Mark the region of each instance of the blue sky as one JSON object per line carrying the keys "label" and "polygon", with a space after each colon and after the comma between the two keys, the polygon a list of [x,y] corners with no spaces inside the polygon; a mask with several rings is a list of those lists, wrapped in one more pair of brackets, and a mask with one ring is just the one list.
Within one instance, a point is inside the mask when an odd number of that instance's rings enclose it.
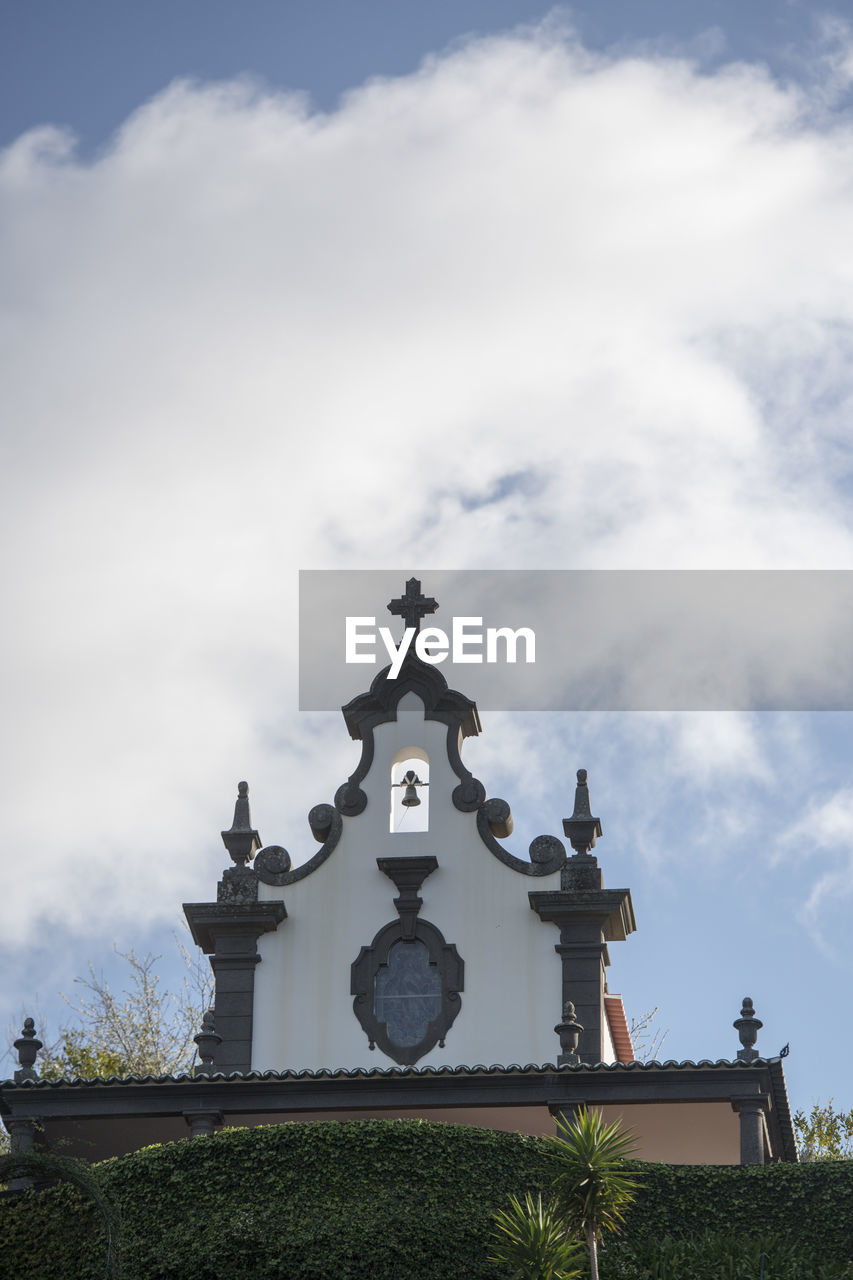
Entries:
{"label": "blue sky", "polygon": [[[248,776],[259,830],[301,860],[312,852],[306,811],[331,796],[356,759],[341,720],[296,712],[296,593],[299,568],[423,568],[448,568],[851,568],[849,504],[853,344],[852,28],[840,8],[784,3],[543,6],[523,3],[352,3],[0,4],[0,266],[6,423],[2,480],[5,705],[0,762],[6,855],[2,926],[5,1023],[37,1004],[55,1028],[64,1016],[58,996],[91,961],[110,974],[112,946],[170,952],[179,902],[213,895],[236,781]],[[613,952],[612,983],[636,1014],[658,1004],[673,1057],[728,1057],[738,1046],[731,1024],[748,992],[765,1024],[758,1046],[770,1053],[791,1042],[786,1074],[795,1106],[830,1097],[849,1108],[853,1028],[838,1020],[853,973],[848,924],[853,897],[853,725],[848,715],[487,715],[470,765],[516,814],[515,852],[570,813],[575,768],[585,765],[606,835],[598,850],[608,885],[631,885],[639,932]]]}
{"label": "blue sky", "polygon": [[786,0],[756,0],[747,6],[732,0],[646,0],[641,4],[607,2],[556,7],[533,0],[434,0],[429,5],[410,0],[250,0],[243,6],[227,0],[154,0],[144,5],[117,5],[106,0],[80,0],[72,6],[57,0],[26,5],[4,0],[0,8],[0,137],[6,142],[31,126],[47,123],[70,125],[87,149],[97,146],[141,103],[175,78],[224,79],[247,73],[281,87],[306,91],[320,110],[334,109],[340,95],[371,77],[409,75],[430,53],[439,53],[455,40],[537,22],[558,11],[568,14],[588,48],[601,49],[644,41],[662,48],[700,47],[711,61],[736,57],[761,61],[790,75],[817,37],[814,5]]}

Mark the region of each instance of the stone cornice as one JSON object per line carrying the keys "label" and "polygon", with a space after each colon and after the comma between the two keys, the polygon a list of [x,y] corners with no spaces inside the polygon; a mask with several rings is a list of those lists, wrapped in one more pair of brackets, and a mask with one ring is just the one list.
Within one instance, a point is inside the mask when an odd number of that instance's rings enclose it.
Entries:
{"label": "stone cornice", "polygon": [[768,1130],[777,1158],[797,1160],[780,1061],[761,1059],[752,1063],[718,1061],[615,1064],[437,1068],[398,1067],[389,1069],[215,1074],[204,1081],[190,1077],[84,1082],[47,1081],[0,1084],[0,1114],[11,1119],[39,1118],[49,1131],[50,1123],[151,1116],[152,1142],[158,1117],[182,1117],[187,1111],[220,1111],[225,1117],[255,1114],[284,1120],[301,1112],[412,1107],[565,1106],[581,1102],[590,1106],[699,1101],[742,1101],[751,1096],[763,1107],[762,1098],[769,1098]]}
{"label": "stone cornice", "polygon": [[628,935],[636,930],[636,925],[630,889],[597,890],[554,890],[532,891],[528,894],[531,907],[543,921],[554,923],[560,926],[576,921],[593,921],[600,920],[603,937],[608,941],[624,941]]}
{"label": "stone cornice", "polygon": [[245,903],[184,903],[184,911],[194,940],[206,955],[216,952],[216,938],[227,935],[241,934],[256,938],[265,933],[274,931],[287,914],[283,901]]}

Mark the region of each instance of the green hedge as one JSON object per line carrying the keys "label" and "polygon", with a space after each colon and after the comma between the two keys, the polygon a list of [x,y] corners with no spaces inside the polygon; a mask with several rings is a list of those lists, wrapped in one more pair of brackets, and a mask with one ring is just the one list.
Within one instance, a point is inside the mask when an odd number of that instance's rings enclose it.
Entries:
{"label": "green hedge", "polygon": [[769,1280],[853,1280],[853,1262],[828,1261],[812,1248],[805,1248],[789,1238],[777,1235],[744,1237],[712,1232],[704,1232],[685,1238],[664,1237],[660,1240],[641,1242],[611,1239],[605,1242],[599,1253],[601,1280],[758,1280],[762,1274]]}
{"label": "green hedge", "polygon": [[[123,1220],[122,1267],[127,1280],[259,1280],[495,1280],[495,1271],[486,1261],[491,1212],[513,1193],[547,1187],[552,1174],[545,1141],[522,1135],[417,1121],[271,1125],[153,1147],[96,1167],[104,1190],[118,1204]],[[635,1240],[712,1228],[750,1233],[793,1232],[803,1243],[839,1260],[853,1256],[853,1162],[755,1169],[642,1166],[646,1186],[629,1219],[628,1230]],[[96,1209],[71,1188],[58,1187],[0,1205],[0,1275],[29,1280],[85,1280],[104,1275],[104,1246]]]}
{"label": "green hedge", "polygon": [[818,1256],[841,1261],[853,1258],[853,1161],[819,1161],[801,1165],[781,1164],[763,1167],[636,1165],[644,1170],[645,1190],[627,1215],[626,1234],[637,1240],[659,1239],[667,1234],[689,1236],[708,1230],[757,1237],[771,1232],[791,1236]]}

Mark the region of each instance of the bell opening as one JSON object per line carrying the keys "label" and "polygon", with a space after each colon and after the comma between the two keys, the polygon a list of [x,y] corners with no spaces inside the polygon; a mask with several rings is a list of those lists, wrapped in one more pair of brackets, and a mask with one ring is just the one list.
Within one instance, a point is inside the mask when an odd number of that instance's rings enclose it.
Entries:
{"label": "bell opening", "polygon": [[390,810],[390,829],[391,833],[424,832],[428,830],[429,794],[429,763],[425,753],[419,748],[406,748],[397,753],[391,769]]}

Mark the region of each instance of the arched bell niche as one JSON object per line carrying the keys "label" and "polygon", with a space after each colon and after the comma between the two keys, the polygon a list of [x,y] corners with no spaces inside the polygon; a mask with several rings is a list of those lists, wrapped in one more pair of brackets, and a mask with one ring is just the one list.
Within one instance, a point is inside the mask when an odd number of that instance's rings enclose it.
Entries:
{"label": "arched bell niche", "polygon": [[391,764],[390,811],[390,833],[428,832],[429,827],[429,757],[422,747],[415,746],[400,748],[394,756]]}

